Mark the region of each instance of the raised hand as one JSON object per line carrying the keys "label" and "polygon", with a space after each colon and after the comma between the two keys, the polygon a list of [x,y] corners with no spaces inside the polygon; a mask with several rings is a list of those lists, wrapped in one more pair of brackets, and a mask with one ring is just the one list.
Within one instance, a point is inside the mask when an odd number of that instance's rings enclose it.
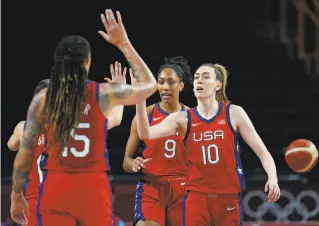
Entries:
{"label": "raised hand", "polygon": [[129,71],[131,82],[132,85],[136,85],[137,84],[137,80],[134,74],[132,69],[130,67]]}
{"label": "raised hand", "polygon": [[101,19],[106,31],[106,32],[102,31],[98,31],[99,34],[108,42],[114,45],[120,49],[122,48],[124,44],[129,43],[129,40],[124,26],[122,20],[121,15],[119,11],[116,11],[117,21],[114,14],[112,10],[108,9],[105,10],[105,15],[101,13]]}
{"label": "raised hand", "polygon": [[115,62],[114,66],[112,63],[110,66],[110,70],[112,79],[106,77],[106,78],[103,79],[107,81],[108,82],[116,82],[122,84],[126,84],[126,77],[127,69],[125,66],[122,73],[122,70],[121,63],[117,62]]}

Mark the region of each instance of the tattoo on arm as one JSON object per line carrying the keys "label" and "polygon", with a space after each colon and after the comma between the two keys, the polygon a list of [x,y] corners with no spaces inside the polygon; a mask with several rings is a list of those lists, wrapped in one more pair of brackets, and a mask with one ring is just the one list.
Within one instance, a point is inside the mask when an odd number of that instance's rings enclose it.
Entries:
{"label": "tattoo on arm", "polygon": [[18,193],[22,192],[25,184],[27,180],[29,173],[29,171],[21,171],[17,169],[14,168],[13,173],[13,177],[14,175],[12,182],[12,190],[17,193]]}
{"label": "tattoo on arm", "polygon": [[133,90],[131,86],[125,84],[111,83],[111,87],[113,90],[114,96],[118,99],[126,99],[130,97],[133,92]]}
{"label": "tattoo on arm", "polygon": [[134,64],[130,61],[128,61],[129,64],[132,69],[132,70],[137,82],[139,83],[141,82],[145,82],[147,80],[148,76],[148,74],[147,76],[144,72],[143,74],[143,71],[137,69]]}
{"label": "tattoo on arm", "polygon": [[27,181],[30,169],[31,169],[33,161],[35,148],[37,144],[37,139],[39,135],[41,128],[41,124],[39,121],[38,116],[40,112],[41,104],[40,96],[36,95],[33,99],[29,107],[27,117],[26,126],[24,130],[19,152],[16,156],[14,164],[12,184],[12,190],[18,193],[23,191],[24,186]]}
{"label": "tattoo on arm", "polygon": [[129,98],[132,95],[133,91],[133,87],[129,85],[125,84],[122,84],[114,82],[112,83],[108,83],[107,86],[106,86],[99,90],[101,91],[99,93],[101,102],[102,100],[104,105],[109,105],[110,103],[112,98],[121,99],[121,100]]}
{"label": "tattoo on arm", "polygon": [[133,89],[132,86],[126,84],[122,84],[114,82],[112,83],[108,83],[107,86],[100,89],[99,95],[99,103],[100,107],[103,112],[108,111],[111,105],[112,99],[113,98],[120,100],[124,100],[129,98],[132,94],[133,93]]}

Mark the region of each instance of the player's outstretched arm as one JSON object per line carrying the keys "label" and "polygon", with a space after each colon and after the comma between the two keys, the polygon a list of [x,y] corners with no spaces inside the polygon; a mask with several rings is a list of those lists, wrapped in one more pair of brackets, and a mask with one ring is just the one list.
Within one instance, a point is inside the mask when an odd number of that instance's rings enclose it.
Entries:
{"label": "player's outstretched arm", "polygon": [[273,202],[278,200],[280,196],[280,190],[278,186],[278,181],[276,167],[275,163],[271,155],[267,149],[265,145],[256,131],[250,119],[247,114],[242,107],[234,105],[230,106],[230,115],[233,124],[233,120],[238,131],[243,139],[251,148],[256,154],[259,158],[268,176],[268,181],[265,187],[265,192],[269,191],[268,195],[269,201]]}
{"label": "player's outstretched arm", "polygon": [[136,51],[132,45],[129,40],[124,26],[122,20],[121,15],[117,10],[117,21],[112,11],[107,9],[104,14],[101,15],[101,19],[106,31],[99,31],[99,34],[108,42],[114,45],[119,48],[126,58],[130,65],[133,71],[136,80],[139,84],[132,85],[120,84],[116,83],[106,84],[100,88],[100,102],[104,102],[104,106],[101,107],[107,109],[111,105],[134,105],[139,101],[147,98],[151,95],[156,91],[156,80],[154,76],[148,67],[143,60]]}
{"label": "player's outstretched arm", "polygon": [[22,138],[25,121],[20,121],[16,126],[13,133],[10,138],[7,144],[8,148],[12,151],[17,151],[20,147],[20,142]]}
{"label": "player's outstretched arm", "polygon": [[151,140],[160,138],[170,136],[177,132],[183,132],[185,129],[187,125],[187,116],[185,111],[181,111],[177,112],[171,114],[167,117],[160,123],[150,127],[146,111],[146,102],[145,100],[140,102],[140,103],[136,105],[137,127],[138,134],[141,140]]}

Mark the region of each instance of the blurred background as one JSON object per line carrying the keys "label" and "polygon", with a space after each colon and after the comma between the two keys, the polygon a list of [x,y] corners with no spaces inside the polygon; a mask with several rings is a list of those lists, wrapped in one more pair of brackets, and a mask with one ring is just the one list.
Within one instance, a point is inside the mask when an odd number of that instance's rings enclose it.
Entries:
{"label": "blurred background", "polygon": [[[241,156],[247,181],[247,189],[244,197],[246,225],[255,225],[251,222],[265,223],[270,222],[291,225],[290,223],[318,225],[319,217],[319,164],[310,173],[296,174],[286,166],[284,156],[285,148],[295,139],[304,138],[319,146],[319,0],[254,0],[236,1],[232,0],[190,1],[131,1],[117,0],[80,2],[82,1],[67,1],[18,2],[11,1],[4,4],[2,34],[2,68],[1,185],[1,219],[3,223],[9,215],[12,167],[15,153],[9,151],[6,144],[16,124],[26,118],[26,111],[36,84],[41,80],[49,77],[52,65],[53,53],[56,44],[63,36],[75,34],[85,36],[92,45],[92,65],[90,75],[91,80],[103,81],[103,77],[110,76],[109,65],[117,60],[128,66],[121,52],[103,40],[96,32],[103,27],[99,16],[107,8],[120,11],[130,39],[134,46],[153,72],[157,73],[158,68],[164,57],[184,56],[188,60],[194,72],[202,63],[219,63],[226,66],[230,72],[229,83],[227,90],[229,98],[234,104],[241,105],[247,112],[261,137],[276,161],[282,196],[277,204],[267,204],[263,190],[267,178],[256,155],[242,141]],[[131,121],[135,113],[135,107],[125,107],[123,120],[120,126],[111,130],[107,139],[112,169],[110,175],[116,192],[115,213],[131,226],[135,187],[140,175],[129,175],[122,170],[122,162]],[[196,104],[192,89],[192,85],[188,85],[181,95],[182,102],[191,107]],[[147,100],[148,104],[159,101],[160,97],[156,94]]]}

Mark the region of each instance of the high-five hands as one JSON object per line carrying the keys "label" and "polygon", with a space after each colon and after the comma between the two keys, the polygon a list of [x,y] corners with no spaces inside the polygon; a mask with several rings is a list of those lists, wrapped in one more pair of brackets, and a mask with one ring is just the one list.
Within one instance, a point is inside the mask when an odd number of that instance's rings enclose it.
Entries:
{"label": "high-five hands", "polygon": [[101,19],[106,31],[106,32],[102,31],[98,31],[98,32],[105,40],[111,44],[112,44],[120,49],[122,48],[124,44],[129,43],[129,40],[124,26],[122,20],[121,15],[119,11],[116,11],[116,13],[117,21],[114,14],[112,10],[106,8],[105,13],[106,14],[101,14]]}

